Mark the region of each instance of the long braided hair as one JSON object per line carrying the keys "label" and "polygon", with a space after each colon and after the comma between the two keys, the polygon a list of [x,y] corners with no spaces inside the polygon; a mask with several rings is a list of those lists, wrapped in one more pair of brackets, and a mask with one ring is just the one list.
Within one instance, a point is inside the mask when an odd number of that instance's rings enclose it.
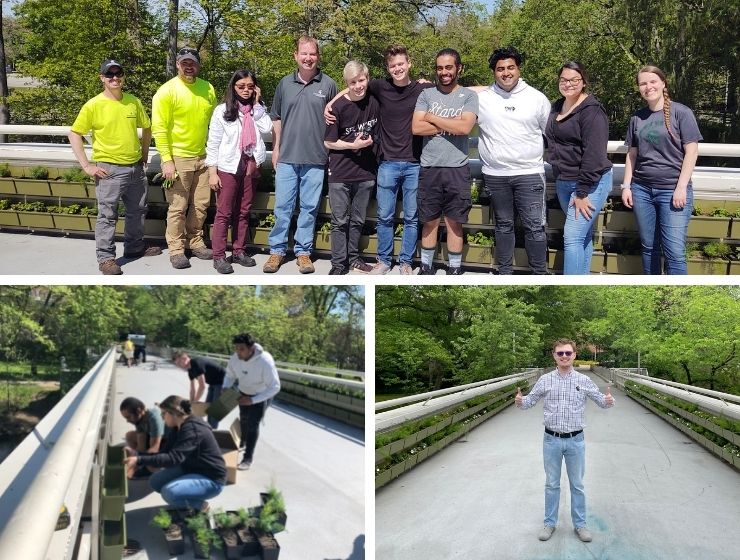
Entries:
{"label": "long braided hair", "polygon": [[670,113],[671,99],[669,95],[667,81],[665,73],[660,68],[650,65],[648,65],[641,68],[637,73],[636,80],[639,87],[639,75],[642,73],[652,73],[658,76],[660,80],[664,83],[663,98],[664,96],[663,111],[665,126],[671,138],[675,139],[675,135],[672,129],[670,121]]}

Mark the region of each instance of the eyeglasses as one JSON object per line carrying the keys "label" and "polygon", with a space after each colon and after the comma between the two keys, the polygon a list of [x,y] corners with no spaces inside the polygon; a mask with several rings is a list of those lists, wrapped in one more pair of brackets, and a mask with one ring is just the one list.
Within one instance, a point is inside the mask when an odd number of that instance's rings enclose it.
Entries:
{"label": "eyeglasses", "polygon": [[554,353],[559,357],[564,357],[562,356],[569,357],[574,353],[571,351],[558,351]]}
{"label": "eyeglasses", "polygon": [[561,78],[557,82],[561,85],[577,85],[581,83],[583,81],[582,78],[575,78],[569,79]]}
{"label": "eyeglasses", "polygon": [[121,70],[122,71],[114,72],[108,71],[103,74],[106,78],[110,79],[115,78],[120,78],[124,76],[124,72]]}
{"label": "eyeglasses", "polygon": [[253,90],[257,87],[256,86],[255,84],[249,84],[245,85],[234,85],[235,89],[240,90]]}

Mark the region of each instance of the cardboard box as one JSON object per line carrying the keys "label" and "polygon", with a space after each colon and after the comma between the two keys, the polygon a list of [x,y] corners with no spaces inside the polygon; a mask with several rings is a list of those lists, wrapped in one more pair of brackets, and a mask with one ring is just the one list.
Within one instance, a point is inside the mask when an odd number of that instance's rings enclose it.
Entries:
{"label": "cardboard box", "polygon": [[238,389],[232,387],[223,391],[218,399],[212,403],[209,410],[212,417],[219,421],[229,414],[233,409],[237,407],[240,396]]}
{"label": "cardboard box", "polygon": [[237,469],[239,449],[241,439],[240,422],[237,417],[233,422],[228,430],[214,430],[213,433],[221,450],[226,465],[227,473],[227,484],[232,484],[236,483]]}
{"label": "cardboard box", "polygon": [[192,402],[191,407],[192,415],[194,415],[202,418],[206,416],[210,403],[202,402]]}

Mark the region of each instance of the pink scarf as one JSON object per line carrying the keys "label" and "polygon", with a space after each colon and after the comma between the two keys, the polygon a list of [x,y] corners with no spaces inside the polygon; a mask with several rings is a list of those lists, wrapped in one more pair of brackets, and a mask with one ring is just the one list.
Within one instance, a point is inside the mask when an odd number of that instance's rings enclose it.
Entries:
{"label": "pink scarf", "polygon": [[239,111],[243,118],[242,127],[240,138],[240,150],[242,153],[255,147],[256,143],[256,134],[253,119],[251,114],[252,106],[251,104],[239,104]]}

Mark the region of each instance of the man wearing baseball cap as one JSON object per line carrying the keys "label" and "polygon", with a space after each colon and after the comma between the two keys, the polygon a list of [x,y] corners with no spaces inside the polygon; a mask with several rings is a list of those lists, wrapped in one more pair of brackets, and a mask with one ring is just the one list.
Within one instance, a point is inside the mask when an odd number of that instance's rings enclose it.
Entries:
{"label": "man wearing baseball cap", "polygon": [[[135,258],[162,254],[159,247],[147,247],[144,242],[144,223],[146,211],[147,180],[144,171],[151,140],[151,123],[139,99],[128,93],[123,93],[124,71],[122,64],[113,59],[105,59],[100,68],[100,79],[105,90],[84,104],[72,126],[68,138],[77,160],[84,171],[96,180],[96,193],[98,212],[95,231],[96,253],[100,271],[106,275],[119,275],[123,273],[116,260],[114,240],[119,201],[123,201],[125,208],[124,247],[124,258]],[[83,136],[92,132],[92,164],[88,159],[83,146]],[[141,142],[138,136],[138,127],[143,129]]]}
{"label": "man wearing baseball cap", "polygon": [[173,181],[172,186],[164,191],[169,204],[166,237],[172,266],[176,269],[191,267],[185,251],[200,259],[212,259],[212,250],[206,247],[203,237],[203,226],[210,200],[211,191],[208,184],[208,170],[205,164],[205,149],[210,118],[217,101],[215,90],[210,83],[197,77],[200,69],[200,57],[195,49],[184,47],[178,51],[176,62],[178,75],[161,86],[153,97],[152,108],[152,131],[161,160],[162,172],[166,180]]}

